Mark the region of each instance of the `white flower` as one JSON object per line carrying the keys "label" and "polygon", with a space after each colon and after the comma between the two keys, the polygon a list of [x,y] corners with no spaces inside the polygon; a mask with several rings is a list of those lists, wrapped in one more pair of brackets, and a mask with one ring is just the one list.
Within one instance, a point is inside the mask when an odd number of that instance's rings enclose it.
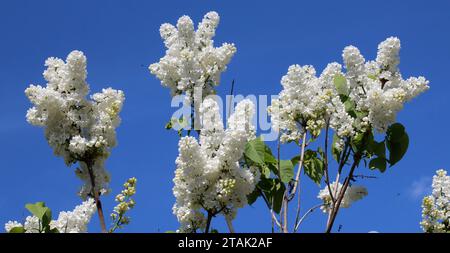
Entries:
{"label": "white flower", "polygon": [[376,60],[377,64],[378,63],[382,70],[391,71],[389,72],[393,73],[397,71],[397,67],[400,62],[399,56],[400,46],[400,41],[398,38],[394,37],[390,37],[378,45],[378,50]]}
{"label": "white flower", "polygon": [[41,227],[40,222],[38,217],[34,216],[27,216],[24,224],[24,228],[27,234],[28,233],[39,233],[42,228]]}
{"label": "white flower", "polygon": [[363,77],[365,74],[365,67],[364,63],[365,61],[364,57],[360,53],[359,49],[353,46],[348,46],[344,48],[342,56],[346,67],[347,73],[346,71],[346,76],[350,82],[350,86],[353,88],[358,85],[357,84],[357,83],[362,81]]}
{"label": "white flower", "polygon": [[65,212],[60,212],[57,220],[51,222],[50,225],[51,229],[56,228],[61,233],[85,233],[87,230],[87,226],[96,210],[96,205],[93,198],[89,198],[80,205],[76,206],[74,210]]}
{"label": "white flower", "polygon": [[[385,132],[390,124],[395,123],[397,113],[403,108],[403,104],[425,91],[429,88],[427,79],[420,77],[411,77],[406,80],[402,79],[398,66],[400,62],[399,58],[400,42],[399,38],[390,37],[379,44],[376,61],[370,61],[365,63],[364,68],[364,73],[359,72],[357,80],[356,88],[351,91],[350,96],[357,104],[356,109],[363,112],[367,112],[368,121],[373,128],[380,132]],[[347,65],[348,72],[346,74],[348,79],[353,80],[353,75],[349,72],[353,65]],[[344,54],[344,62],[348,61]]]}
{"label": "white flower", "polygon": [[252,123],[254,112],[254,104],[249,100],[243,100],[236,106],[236,110],[228,120],[228,128],[224,129],[218,105],[213,99],[206,98],[200,108],[201,118],[203,123],[199,142],[193,137],[188,136],[180,139],[179,144],[179,155],[176,161],[177,168],[175,174],[173,192],[177,200],[172,210],[181,224],[180,231],[190,231],[203,228],[206,223],[206,218],[201,209],[218,214],[228,215],[233,218],[237,210],[248,203],[247,197],[254,189],[259,180],[258,171],[251,168],[242,167],[240,163],[246,143],[255,137],[255,129]]}
{"label": "white flower", "polygon": [[67,57],[66,62],[56,58],[49,58],[45,64],[47,68],[44,72],[44,76],[48,83],[45,87],[32,85],[24,91],[34,106],[27,111],[27,121],[34,125],[45,127],[45,135],[49,144],[53,148],[55,155],[63,157],[67,165],[79,162],[81,167],[76,172],[86,183],[79,194],[84,198],[92,191],[86,162],[91,168],[95,176],[97,191],[108,188],[109,176],[103,166],[104,161],[109,155],[110,149],[116,145],[116,134],[115,129],[120,123],[119,113],[121,110],[124,99],[123,91],[115,90],[110,88],[104,89],[99,93],[92,95],[92,101],[86,98],[89,92],[89,87],[86,81],[87,74],[86,67],[86,58],[81,51],[73,51]]}
{"label": "white flower", "polygon": [[[352,203],[361,199],[366,196],[367,196],[368,192],[366,188],[362,186],[348,186],[341,202],[340,205],[341,208],[346,208],[350,207]],[[327,185],[324,189],[320,190],[317,197],[322,200],[324,205],[321,208],[323,212],[330,212],[332,205],[332,200]],[[335,182],[331,184],[330,183],[330,187],[334,197],[338,197],[337,196],[341,190],[343,184],[339,183],[337,185],[337,190],[336,188],[336,184]],[[338,194],[333,194],[336,192]]]}
{"label": "white flower", "polygon": [[436,174],[433,178],[432,187],[432,195],[427,196],[423,199],[422,208],[422,216],[423,220],[420,224],[424,232],[435,233],[446,233],[450,232],[450,176],[448,176],[446,170],[441,169],[437,171],[436,170]]}
{"label": "white flower", "polygon": [[287,75],[283,76],[281,81],[283,88],[279,95],[278,99],[273,100],[269,110],[275,128],[281,130],[281,141],[286,142],[299,140],[304,130],[307,130],[315,136],[320,135],[320,131],[329,119],[331,127],[337,129],[340,136],[351,136],[353,132],[352,124],[353,120],[345,110],[345,106],[339,98],[333,82],[335,76],[341,75],[341,66],[336,63],[330,63],[323,72],[320,77],[316,77],[316,72],[314,67],[307,65],[305,66],[293,65],[289,67]]}
{"label": "white flower", "polygon": [[158,63],[151,64],[149,67],[150,72],[156,76],[161,82],[163,86],[168,87],[171,91],[172,96],[185,93],[187,100],[191,101],[195,88],[201,88],[203,98],[214,93],[214,87],[220,84],[220,74],[225,71],[229,62],[236,51],[234,44],[225,43],[220,47],[214,47],[213,38],[219,22],[219,15],[215,12],[208,12],[198,26],[197,31],[194,31],[194,25],[192,20],[187,16],[180,17],[175,28],[172,24],[163,24],[160,28],[160,34],[167,48],[166,55],[160,59]]}
{"label": "white flower", "polygon": [[[423,77],[413,77],[403,80],[398,68],[400,43],[399,39],[391,37],[379,44],[376,61],[366,61],[357,48],[353,46],[345,47],[342,54],[346,72],[342,73],[341,66],[337,63],[331,63],[325,68],[320,77],[316,77],[316,70],[311,66],[305,66],[293,65],[289,67],[288,72],[281,80],[283,88],[278,98],[273,100],[269,110],[274,128],[281,131],[281,142],[299,141],[303,132],[307,130],[314,136],[319,135],[321,130],[328,122],[339,138],[351,137],[358,132],[364,132],[369,129],[374,129],[380,132],[385,132],[389,125],[396,122],[396,115],[403,107],[404,103],[417,96],[429,88],[427,80]],[[334,82],[336,78],[341,78],[344,85],[338,92]]]}
{"label": "white flower", "polygon": [[[90,221],[92,216],[96,210],[96,205],[93,198],[89,198],[80,205],[76,206],[74,210],[65,212],[60,212],[57,220],[50,221],[50,229],[57,229],[59,233],[83,233],[87,231],[87,225]],[[24,225],[16,221],[10,221],[5,224],[5,231],[8,232],[15,227],[23,227],[26,233],[37,233],[44,232],[42,227],[41,222],[38,217],[34,216],[27,216]]]}
{"label": "white flower", "polygon": [[20,223],[16,221],[8,221],[5,225],[4,227],[6,232],[9,233],[11,230],[12,229],[16,227],[22,227],[24,226]]}

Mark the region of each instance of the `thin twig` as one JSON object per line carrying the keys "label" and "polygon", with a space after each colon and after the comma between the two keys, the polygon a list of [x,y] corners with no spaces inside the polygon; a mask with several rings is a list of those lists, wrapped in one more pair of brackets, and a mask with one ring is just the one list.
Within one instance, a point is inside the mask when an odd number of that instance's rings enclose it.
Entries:
{"label": "thin twig", "polygon": [[311,213],[316,209],[321,207],[325,204],[319,204],[315,206],[314,206],[307,211],[296,224],[294,229],[294,233],[296,233],[297,232],[300,225],[310,213]]}
{"label": "thin twig", "polygon": [[232,107],[233,96],[234,92],[234,88],[235,80],[233,79],[232,81],[230,93],[230,99],[228,105],[228,113],[227,117],[228,119],[231,113]]}
{"label": "thin twig", "polygon": [[235,233],[234,228],[232,222],[231,218],[230,220],[228,216],[225,216],[225,219],[230,233]]}
{"label": "thin twig", "polygon": [[368,179],[377,179],[377,177],[375,176],[371,176],[360,174],[352,176],[355,178]]}
{"label": "thin twig", "polygon": [[301,171],[302,171],[304,157],[304,153],[306,144],[306,137],[307,133],[306,130],[303,134],[302,141],[300,157],[298,169],[295,179],[293,188],[292,189],[291,195],[295,195],[299,184]]}
{"label": "thin twig", "polygon": [[[291,192],[289,197],[295,197],[296,192],[299,187],[300,181],[300,177],[303,166],[304,154],[306,143],[306,137],[307,133],[306,130],[303,134],[301,148],[300,158],[299,162],[299,166],[294,183],[294,185]],[[295,222],[297,223],[298,220],[300,215],[301,200],[300,197],[300,189],[298,189],[299,195],[298,193],[297,200],[297,206]]]}
{"label": "thin twig", "polygon": [[288,233],[288,202],[289,204],[288,197],[288,190],[286,189],[284,193],[283,208],[283,233]]}
{"label": "thin twig", "polygon": [[260,194],[268,207],[269,210],[271,214],[272,226],[272,232],[274,232],[273,224],[275,221],[278,226],[279,226],[280,230],[282,229],[282,225],[281,225],[279,220],[276,217],[273,211],[273,205],[271,206],[265,195],[263,193],[261,189],[260,188],[256,188],[259,190]]}
{"label": "thin twig", "polygon": [[294,226],[294,232],[295,234],[295,229],[296,225],[298,222],[300,214],[300,210],[301,200],[299,195],[297,198],[297,208],[295,221]]}
{"label": "thin twig", "polygon": [[275,215],[273,211],[274,210],[270,210],[272,218],[272,221],[276,223],[277,227],[278,225],[281,231],[282,227],[282,226],[280,222]]}
{"label": "thin twig", "polygon": [[272,211],[271,214],[271,232],[274,233],[275,229],[274,230],[275,224],[275,222],[274,221]]}

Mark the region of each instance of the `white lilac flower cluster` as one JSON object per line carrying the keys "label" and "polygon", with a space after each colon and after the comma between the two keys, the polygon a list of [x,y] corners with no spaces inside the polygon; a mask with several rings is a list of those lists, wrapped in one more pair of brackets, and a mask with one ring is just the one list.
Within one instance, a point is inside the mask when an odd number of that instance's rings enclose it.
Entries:
{"label": "white lilac flower cluster", "polygon": [[85,55],[79,51],[72,51],[67,57],[66,62],[57,58],[48,58],[45,63],[46,69],[43,74],[47,82],[46,87],[32,85],[24,91],[34,106],[27,111],[27,121],[34,125],[44,127],[46,139],[54,151],[55,155],[63,157],[67,165],[79,162],[80,167],[76,171],[77,175],[86,182],[79,194],[84,198],[92,191],[89,169],[91,169],[95,179],[96,191],[106,191],[109,180],[109,176],[104,167],[104,161],[109,155],[110,149],[116,145],[116,128],[120,122],[119,114],[125,97],[122,91],[110,88],[104,89],[99,93],[92,95],[90,100],[86,98],[89,92],[89,87],[85,80],[87,76]]}
{"label": "white lilac flower cluster", "polygon": [[157,63],[151,64],[149,67],[150,72],[155,75],[161,82],[163,86],[170,88],[172,96],[185,93],[188,104],[190,103],[196,88],[201,89],[203,98],[215,92],[214,87],[220,83],[220,74],[225,71],[229,62],[236,51],[234,44],[225,43],[219,47],[214,47],[214,41],[211,39],[215,36],[215,31],[219,23],[219,15],[215,12],[208,12],[204,17],[201,23],[199,23],[197,31],[194,30],[194,24],[190,17],[186,16],[182,16],[178,21],[176,27],[167,23],[161,25],[160,32],[162,38],[167,48],[166,55]]}
{"label": "white lilac flower cluster", "polygon": [[[362,186],[348,186],[348,187],[343,197],[340,207],[346,208],[350,207],[352,203],[359,200],[368,195],[368,192],[366,188]],[[326,213],[330,212],[332,207],[332,201],[328,187],[326,186],[324,189],[320,190],[317,197],[323,201],[323,206],[321,206],[321,210]],[[334,182],[334,183],[330,184],[330,188],[333,193],[339,193],[343,184]],[[335,188],[337,184],[337,189]]]}
{"label": "white lilac flower cluster", "polygon": [[[60,212],[57,220],[52,220],[50,223],[50,229],[57,229],[59,233],[83,233],[87,232],[87,226],[96,210],[96,205],[93,198],[89,198],[80,205],[76,206],[74,210],[65,212],[66,211]],[[5,224],[5,231],[8,232],[12,229],[16,227],[23,227],[26,233],[41,233],[41,224],[37,216],[27,216],[24,225],[16,221],[10,221]]]}
{"label": "white lilac flower cluster", "polygon": [[[407,79],[403,79],[398,68],[399,61],[400,39],[391,37],[379,44],[377,56],[375,61],[366,61],[357,48],[353,46],[349,46],[344,49],[342,54],[346,70],[345,74],[340,63],[330,63],[318,78],[314,68],[308,65],[304,66],[294,65],[290,66],[287,75],[283,76],[281,82],[283,89],[280,93],[278,99],[274,99],[268,110],[271,114],[274,127],[282,132],[281,137],[282,142],[299,140],[303,131],[307,130],[314,135],[318,135],[328,120],[331,127],[340,138],[350,137],[357,133],[371,128],[384,133],[390,124],[395,122],[397,113],[402,109],[404,103],[415,97],[429,88],[427,80],[423,77],[411,77]],[[349,107],[354,107],[355,115],[349,113]],[[337,87],[336,82],[342,83]]]}
{"label": "white lilac flower cluster", "polygon": [[441,169],[437,171],[436,170],[436,174],[433,178],[432,187],[432,195],[427,196],[423,199],[422,208],[422,216],[423,220],[420,224],[424,232],[433,233],[450,233],[450,176],[448,176],[446,170]]}
{"label": "white lilac flower cluster", "polygon": [[188,136],[181,138],[179,142],[179,155],[176,161],[177,168],[175,174],[173,190],[176,200],[173,211],[181,225],[180,231],[186,232],[204,228],[207,219],[201,209],[214,215],[222,214],[233,220],[238,209],[248,204],[247,197],[254,189],[259,180],[259,171],[255,168],[243,167],[241,162],[246,143],[250,140],[255,138],[255,128],[252,122],[254,111],[254,104],[249,100],[244,100],[238,103],[235,112],[228,118],[228,128],[224,129],[223,123],[217,102],[210,98],[206,98],[200,107],[200,116],[203,123],[199,143],[194,137]]}

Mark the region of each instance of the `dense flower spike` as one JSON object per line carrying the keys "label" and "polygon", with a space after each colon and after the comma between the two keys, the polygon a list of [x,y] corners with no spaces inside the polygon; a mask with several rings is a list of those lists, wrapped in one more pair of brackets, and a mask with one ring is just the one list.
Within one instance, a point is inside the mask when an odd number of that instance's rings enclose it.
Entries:
{"label": "dense flower spike", "polygon": [[367,62],[356,47],[348,46],[343,51],[343,57],[346,69],[346,73],[341,72],[341,65],[334,63],[329,64],[320,77],[316,77],[316,70],[311,66],[304,66],[294,65],[290,66],[287,74],[282,78],[281,82],[283,89],[280,93],[278,99],[274,99],[269,110],[271,114],[274,126],[282,131],[281,138],[282,142],[299,140],[302,132],[306,130],[317,136],[328,121],[339,137],[350,137],[357,133],[371,128],[384,133],[390,124],[395,122],[397,113],[403,108],[403,104],[428,89],[428,81],[423,77],[413,77],[403,80],[398,68],[400,43],[398,38],[391,37],[380,43],[376,60]]}
{"label": "dense flower spike", "polygon": [[[83,233],[87,232],[87,226],[96,210],[95,199],[89,198],[80,205],[76,206],[74,210],[65,212],[60,212],[57,220],[50,221],[50,225],[51,229],[57,229],[59,233]],[[10,232],[12,228],[21,227],[25,230],[25,233],[39,233],[43,232],[41,226],[40,220],[35,216],[27,216],[24,225],[16,221],[10,221],[5,224],[5,231]]]}
{"label": "dense flower spike", "polygon": [[[345,208],[346,208],[350,207],[352,203],[359,200],[368,195],[368,192],[366,188],[362,186],[349,186],[346,191],[345,193],[340,207]],[[325,188],[320,191],[317,197],[323,201],[323,205],[321,207],[322,211],[326,213],[330,212],[331,204],[332,206],[332,201],[329,190],[326,186]],[[330,184],[331,191],[334,192],[338,192],[342,189],[342,184],[340,183],[339,182],[336,190],[336,183],[332,183],[334,184]]]}
{"label": "dense flower spike", "polygon": [[450,176],[448,176],[446,171],[442,169],[437,171],[436,170],[436,174],[433,178],[432,189],[432,193],[430,196],[426,196],[423,200],[422,207],[422,216],[423,220],[420,224],[424,232],[433,233],[450,233]]}
{"label": "dense flower spike", "polygon": [[50,224],[51,228],[56,228],[61,233],[83,233],[87,232],[87,225],[91,219],[92,215],[96,212],[96,205],[93,198],[89,198],[89,199],[85,201],[80,205],[76,207],[73,211],[64,212],[60,212],[57,220],[51,222]]}
{"label": "dense flower spike", "polygon": [[215,47],[212,39],[215,34],[215,30],[219,23],[219,15],[215,12],[208,12],[198,26],[197,31],[194,31],[194,25],[192,20],[187,16],[183,16],[179,19],[176,27],[166,23],[160,26],[160,34],[167,48],[166,55],[157,63],[151,64],[149,67],[150,72],[160,79],[163,86],[170,88],[172,96],[184,93],[189,101],[192,98],[195,87],[201,89],[203,97],[214,93],[214,87],[220,84],[220,74],[226,70],[226,66],[230,61],[236,50],[234,44],[225,43],[220,47]]}
{"label": "dense flower spike", "polygon": [[86,65],[86,58],[81,51],[73,51],[67,56],[66,63],[62,59],[48,58],[45,64],[47,68],[43,74],[48,83],[46,87],[32,85],[24,91],[34,106],[27,111],[27,119],[29,123],[45,128],[45,135],[48,142],[54,151],[55,155],[63,157],[67,165],[79,162],[79,167],[76,172],[79,177],[86,182],[79,194],[84,198],[92,191],[89,172],[90,168],[95,178],[96,191],[106,191],[108,187],[109,176],[104,167],[104,162],[109,155],[110,149],[116,145],[116,134],[115,129],[120,123],[119,113],[121,110],[124,99],[123,91],[108,88],[91,96],[92,100],[86,98],[89,92],[89,87],[85,80],[87,76]]}
{"label": "dense flower spike", "polygon": [[200,138],[200,143],[193,137],[188,136],[180,139],[179,144],[179,155],[176,161],[177,168],[175,174],[173,191],[176,198],[176,203],[172,209],[181,224],[180,231],[187,232],[205,227],[206,219],[202,209],[215,215],[222,214],[231,219],[235,217],[238,208],[244,207],[248,203],[247,197],[254,189],[259,180],[259,170],[252,168],[243,167],[239,161],[242,157],[246,143],[255,137],[255,129],[252,123],[254,112],[254,104],[249,100],[244,100],[237,104],[235,112],[230,117],[228,121],[229,128],[224,129],[218,105],[213,99],[207,97],[202,104],[200,110],[203,123]]}

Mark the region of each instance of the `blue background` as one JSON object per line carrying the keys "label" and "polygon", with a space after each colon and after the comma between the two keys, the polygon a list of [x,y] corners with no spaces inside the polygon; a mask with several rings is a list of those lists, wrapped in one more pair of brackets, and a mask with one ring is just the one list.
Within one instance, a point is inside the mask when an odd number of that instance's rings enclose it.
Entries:
{"label": "blue background", "polygon": [[[342,209],[336,223],[335,232],[341,224],[341,232],[420,232],[421,199],[428,191],[435,169],[448,167],[448,110],[450,105],[448,77],[450,57],[450,1],[345,1],[91,1],[31,1],[15,0],[0,3],[0,143],[0,224],[12,219],[21,221],[28,215],[24,203],[44,201],[57,213],[64,210],[71,210],[81,202],[76,193],[81,184],[74,174],[72,168],[67,168],[62,159],[54,156],[43,135],[43,129],[29,125],[25,119],[26,110],[31,106],[24,94],[25,89],[30,83],[46,85],[42,76],[44,60],[50,56],[64,58],[72,49],[82,50],[88,57],[88,79],[93,93],[109,86],[124,90],[127,98],[121,115],[124,120],[118,130],[119,146],[115,148],[107,162],[107,166],[112,175],[112,194],[103,199],[106,214],[110,213],[114,205],[113,196],[120,191],[122,182],[133,175],[138,178],[136,208],[130,212],[133,221],[122,232],[162,232],[176,229],[178,224],[171,211],[174,199],[171,191],[178,137],[175,132],[165,130],[164,126],[175,109],[170,107],[170,94],[147,69],[148,65],[158,61],[165,50],[158,31],[160,24],[166,22],[175,23],[182,14],[190,15],[196,25],[207,11],[214,10],[220,14],[221,20],[215,39],[217,45],[223,42],[234,42],[238,50],[223,78],[217,93],[224,95],[229,93],[231,80],[236,79],[235,92],[239,94],[278,94],[281,88],[280,80],[291,64],[313,64],[319,73],[330,61],[342,62],[341,53],[344,47],[351,44],[357,46],[367,59],[375,59],[378,43],[390,36],[398,36],[402,42],[400,69],[404,77],[423,75],[430,80],[431,89],[405,106],[397,119],[407,127],[411,142],[407,155],[400,163],[383,174],[370,172],[360,167],[358,174],[376,175],[378,179],[368,179],[358,182],[368,187],[369,195],[349,209]],[[270,215],[261,200],[252,206],[240,210],[234,224],[238,232],[270,232]],[[327,218],[320,212],[314,212],[301,227],[302,232],[323,232]],[[319,187],[304,179],[302,202],[304,210],[320,202],[316,198]],[[282,156],[287,159],[299,151],[292,146],[282,146]],[[213,221],[213,227],[226,232],[223,220],[219,218]],[[90,232],[99,231],[98,220],[96,215],[90,225]]]}

